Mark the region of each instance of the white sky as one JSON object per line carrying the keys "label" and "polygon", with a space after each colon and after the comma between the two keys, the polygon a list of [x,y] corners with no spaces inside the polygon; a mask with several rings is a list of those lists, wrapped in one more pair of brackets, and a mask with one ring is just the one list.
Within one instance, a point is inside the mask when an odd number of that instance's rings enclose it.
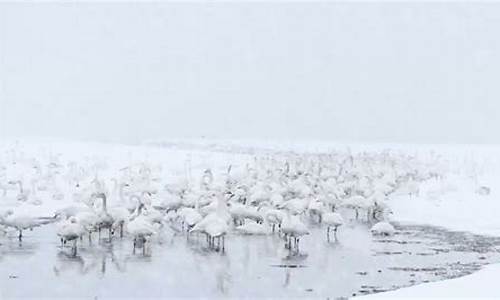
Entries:
{"label": "white sky", "polygon": [[369,142],[480,143],[498,143],[500,124],[500,3],[381,3],[229,3],[71,4],[0,3],[0,136],[57,136],[87,139],[130,141],[164,137],[264,138],[342,140]]}

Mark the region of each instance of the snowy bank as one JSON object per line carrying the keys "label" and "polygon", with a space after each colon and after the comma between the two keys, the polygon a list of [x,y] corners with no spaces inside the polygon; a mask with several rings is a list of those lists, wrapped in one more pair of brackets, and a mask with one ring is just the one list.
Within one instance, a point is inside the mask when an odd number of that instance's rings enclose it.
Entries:
{"label": "snowy bank", "polygon": [[370,298],[368,299],[409,298],[414,299],[423,298],[427,299],[434,298],[468,298],[472,299],[483,298],[500,298],[500,290],[497,285],[500,274],[500,264],[496,264],[487,266],[482,270],[467,276],[449,280],[423,284],[388,292],[358,297],[355,299],[361,299]]}

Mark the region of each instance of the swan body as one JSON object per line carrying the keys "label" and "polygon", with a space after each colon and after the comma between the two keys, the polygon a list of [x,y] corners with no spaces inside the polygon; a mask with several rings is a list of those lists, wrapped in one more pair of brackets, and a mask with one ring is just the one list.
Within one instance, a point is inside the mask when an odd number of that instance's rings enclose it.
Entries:
{"label": "swan body", "polygon": [[263,224],[259,224],[255,222],[246,222],[246,223],[235,228],[236,231],[242,234],[249,235],[267,235],[271,233],[270,229],[266,226]]}
{"label": "swan body", "polygon": [[19,240],[22,240],[22,230],[30,229],[53,222],[56,219],[47,217],[39,216],[34,213],[32,207],[25,207],[29,205],[27,205],[20,207],[16,207],[16,209],[9,209],[2,214],[0,214],[0,225],[7,227],[13,228],[19,231]]}
{"label": "swan body", "polygon": [[389,236],[393,235],[395,233],[395,229],[390,223],[383,221],[381,222],[379,222],[372,226],[371,230],[372,234],[376,235]]}
{"label": "swan body", "polygon": [[329,226],[336,228],[343,225],[344,223],[344,221],[340,213],[334,212],[327,212],[323,213],[323,223]]}

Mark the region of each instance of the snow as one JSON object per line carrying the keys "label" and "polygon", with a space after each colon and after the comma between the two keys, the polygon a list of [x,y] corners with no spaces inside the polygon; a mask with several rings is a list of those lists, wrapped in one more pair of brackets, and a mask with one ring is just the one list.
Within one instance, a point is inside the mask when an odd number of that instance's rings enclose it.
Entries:
{"label": "snow", "polygon": [[[17,147],[24,156],[19,159],[44,155],[56,161],[92,161],[97,162],[94,167],[106,176],[106,166],[113,166],[107,169],[120,169],[136,163],[153,163],[161,164],[162,168],[158,173],[169,182],[174,183],[200,178],[205,168],[211,168],[217,176],[226,172],[227,166],[231,163],[235,174],[258,154],[293,152],[298,153],[328,152],[332,149],[348,149],[353,153],[365,151],[380,151],[385,149],[429,159],[428,168],[444,169],[445,177],[426,181],[418,187],[409,182],[406,188],[388,198],[386,203],[392,211],[391,219],[406,224],[425,224],[443,227],[451,230],[462,231],[485,235],[500,236],[500,219],[497,214],[500,209],[500,148],[483,146],[395,145],[343,145],[328,143],[293,143],[225,141],[189,141],[157,142],[140,145],[122,145],[60,141],[3,141],[0,145],[3,154],[13,147]],[[429,283],[384,293],[371,295],[367,297],[431,297],[454,296],[477,297],[481,296],[498,297],[499,293],[493,283],[495,279],[500,277],[500,265],[490,265],[471,275],[451,280]],[[78,208],[79,203],[55,197],[50,199],[43,199],[36,212],[24,209],[26,204],[20,204],[15,199],[5,198],[0,210],[2,214],[15,207],[16,214],[28,213],[36,217],[49,218],[58,210],[68,207],[68,202]],[[295,203],[298,211],[302,211],[302,206],[307,207],[308,203],[298,200],[289,204]],[[10,180],[16,180],[23,177],[22,173],[16,174],[10,173],[5,176]],[[295,193],[306,194],[310,192],[302,187],[298,181]],[[256,224],[248,223],[246,226],[249,232],[257,233]],[[441,165],[434,165],[430,157],[440,157]],[[263,195],[272,198],[273,202],[279,202],[283,199],[274,200],[278,195]],[[226,230],[216,227],[217,231]],[[13,188],[7,184],[6,189]],[[1,159],[9,159],[6,155]]]}
{"label": "snow", "polygon": [[[401,222],[435,225],[458,231],[463,231],[492,236],[500,236],[500,218],[497,214],[500,210],[500,166],[497,161],[500,156],[500,149],[496,147],[477,146],[473,148],[463,149],[457,147],[450,151],[444,153],[457,164],[449,176],[441,182],[428,183],[422,187],[418,196],[402,196],[391,198],[388,203],[393,212],[392,218]],[[365,296],[362,298],[381,298],[430,297],[434,298],[445,297],[468,297],[472,298],[485,297],[500,297],[500,291],[496,285],[496,283],[500,277],[500,264],[488,266],[476,273],[461,278],[424,284],[389,292]],[[490,193],[482,193],[480,188],[484,186],[490,188]]]}
{"label": "snow", "polygon": [[393,291],[376,294],[360,297],[356,297],[356,299],[406,299],[426,299],[459,298],[463,299],[468,298],[472,299],[485,298],[494,298],[498,299],[500,296],[500,290],[498,287],[498,280],[500,273],[500,264],[493,264],[485,267],[481,270],[470,275],[454,279],[447,280],[418,285]]}

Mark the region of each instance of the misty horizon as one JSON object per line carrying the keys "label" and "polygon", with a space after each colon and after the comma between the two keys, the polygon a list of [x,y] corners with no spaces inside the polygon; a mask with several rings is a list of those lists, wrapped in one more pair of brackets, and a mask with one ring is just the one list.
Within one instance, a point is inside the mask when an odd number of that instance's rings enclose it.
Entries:
{"label": "misty horizon", "polygon": [[492,128],[499,128],[500,88],[496,81],[500,63],[500,40],[498,36],[500,5],[495,3],[287,3],[139,3],[74,3],[68,4],[0,3],[0,137],[43,136],[103,141],[132,142],[154,139],[189,138],[346,141],[373,143],[499,143],[500,139],[493,134]]}

